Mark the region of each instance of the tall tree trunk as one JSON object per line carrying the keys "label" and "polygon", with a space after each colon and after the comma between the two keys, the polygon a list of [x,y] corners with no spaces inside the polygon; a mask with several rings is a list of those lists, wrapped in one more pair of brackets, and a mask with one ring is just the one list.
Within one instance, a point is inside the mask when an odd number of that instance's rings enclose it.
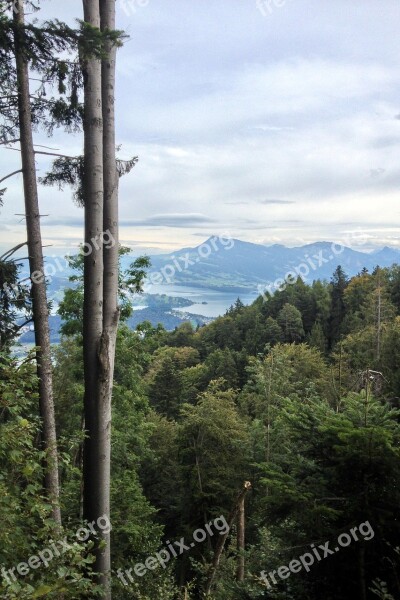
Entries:
{"label": "tall tree trunk", "polygon": [[205,598],[209,597],[211,594],[216,572],[218,568],[228,534],[237,516],[240,504],[251,488],[251,482],[245,481],[241,490],[229,515],[227,520],[228,528],[227,532],[219,537],[215,549],[212,563],[209,572],[205,588],[205,592],[204,594]]}
{"label": "tall tree trunk", "polygon": [[244,494],[240,499],[238,503],[237,528],[237,548],[238,552],[237,567],[237,581],[241,582],[244,581],[245,567],[245,559],[244,555],[245,547],[245,499]]}
{"label": "tall tree trunk", "polygon": [[[85,220],[84,300],[83,333],[85,393],[84,400],[85,424],[87,434],[84,446],[84,516],[89,522],[97,521],[103,515],[109,516],[109,480],[107,476],[109,460],[109,452],[107,446],[110,424],[110,415],[99,394],[100,380],[104,358],[104,350],[102,341],[103,321],[103,204],[104,197],[103,176],[103,132],[101,60],[93,56],[84,57],[83,69],[84,81],[84,186]],[[95,569],[99,574],[99,583],[103,585],[105,590],[103,598],[110,599],[110,560],[108,535],[98,533],[106,540],[106,548],[96,545],[96,560]],[[84,20],[93,27],[100,29],[100,7],[99,0],[83,0]]]}
{"label": "tall tree trunk", "polygon": [[[103,128],[103,172],[104,198],[103,231],[107,233],[107,240],[111,239],[112,243],[103,244],[103,327],[100,348],[100,370],[98,398],[102,419],[99,424],[99,446],[101,450],[100,470],[102,485],[99,491],[99,503],[104,514],[110,514],[110,486],[111,442],[111,408],[117,331],[119,318],[118,295],[119,258],[118,211],[118,186],[119,180],[116,163],[115,124],[115,74],[116,46],[107,41],[106,46],[107,57],[102,61],[102,106]],[[115,0],[100,0],[101,31],[115,30]],[[102,534],[106,543],[101,558],[101,572],[111,572],[110,534]],[[111,597],[110,580],[108,579],[106,585],[106,598]]]}
{"label": "tall tree trunk", "polygon": [[43,437],[47,457],[46,484],[47,490],[52,506],[52,515],[57,525],[61,527],[61,516],[59,502],[59,480],[57,443],[53,394],[52,370],[50,344],[49,319],[43,258],[35,158],[32,130],[32,122],[30,102],[29,75],[28,63],[24,54],[24,0],[16,0],[14,14],[14,22],[16,26],[15,43],[15,54],[16,60],[20,138],[24,191],[30,275],[32,282],[32,297],[33,317],[35,329],[35,343],[38,348],[36,357],[39,382],[39,397],[40,413],[42,421]]}

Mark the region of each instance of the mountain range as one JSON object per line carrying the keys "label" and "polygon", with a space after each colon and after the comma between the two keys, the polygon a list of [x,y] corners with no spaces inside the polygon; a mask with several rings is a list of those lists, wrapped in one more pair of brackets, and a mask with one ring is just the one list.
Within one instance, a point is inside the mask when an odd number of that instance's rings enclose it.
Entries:
{"label": "mountain range", "polygon": [[316,279],[330,279],[337,266],[341,265],[348,276],[354,276],[364,268],[372,271],[376,266],[387,267],[400,262],[400,250],[388,246],[373,252],[365,252],[330,242],[319,242],[292,248],[277,244],[267,246],[229,238],[219,238],[215,235],[196,247],[182,249],[173,253],[151,256],[152,265],[149,273],[148,286],[156,284],[178,284],[184,286],[204,287],[224,291],[246,291],[271,286],[273,291],[276,282],[286,277],[290,272],[293,277],[299,273],[308,284]]}
{"label": "mountain range", "polygon": [[[172,329],[184,321],[191,321],[194,326],[203,324],[211,320],[203,314],[221,315],[240,296],[247,304],[266,290],[274,292],[286,277],[300,275],[308,284],[317,279],[329,280],[337,266],[341,265],[349,277],[366,268],[371,272],[376,266],[387,267],[400,262],[400,250],[388,246],[374,252],[363,252],[329,242],[320,242],[292,248],[277,244],[269,246],[246,242],[231,238],[214,236],[197,246],[183,249],[172,253],[151,256],[151,267],[144,287],[145,295],[136,297],[135,303],[136,309],[128,324],[133,328],[145,319],[156,325],[160,322],[168,329]],[[48,258],[46,262],[48,277],[48,296],[52,303],[54,311],[50,318],[51,337],[53,342],[59,342],[60,317],[55,312],[66,288],[75,285],[69,281],[71,271],[63,259]],[[205,311],[203,306],[213,302],[213,294],[217,294],[217,311],[213,313]],[[24,343],[33,343],[33,334],[28,327],[19,340]],[[123,256],[122,267],[126,268],[133,260],[133,256]],[[23,260],[23,274],[27,275],[27,262]],[[193,287],[198,289],[193,300]]]}

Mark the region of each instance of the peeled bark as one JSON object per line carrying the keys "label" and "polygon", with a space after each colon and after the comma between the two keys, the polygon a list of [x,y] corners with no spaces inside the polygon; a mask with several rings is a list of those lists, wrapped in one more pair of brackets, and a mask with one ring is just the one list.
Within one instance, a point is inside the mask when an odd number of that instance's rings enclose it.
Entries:
{"label": "peeled bark", "polygon": [[57,525],[61,527],[61,516],[59,502],[59,483],[58,460],[53,391],[49,320],[43,257],[40,218],[31,114],[28,64],[24,54],[24,0],[16,0],[14,15],[14,22],[16,26],[15,43],[15,52],[17,75],[19,124],[25,207],[30,275],[32,282],[32,304],[35,335],[37,370],[39,381],[39,405],[42,422],[42,436],[47,458],[46,481],[47,492],[52,506],[52,516]]}
{"label": "peeled bark", "polygon": [[[84,293],[83,334],[85,391],[84,405],[86,436],[84,446],[83,474],[84,484],[84,516],[88,521],[97,523],[100,516],[109,516],[109,481],[107,474],[109,460],[106,442],[110,427],[110,415],[99,397],[99,383],[106,350],[102,341],[103,323],[103,196],[103,130],[101,68],[101,60],[93,56],[84,57],[83,69],[84,81],[84,180],[85,228]],[[110,572],[109,537],[100,531],[100,537],[106,541],[106,549],[100,550],[98,543],[95,548],[96,558],[95,570],[99,573],[99,583],[105,587],[104,598],[110,598],[109,592]],[[100,9],[99,0],[83,0],[84,20],[92,26],[100,29]]]}

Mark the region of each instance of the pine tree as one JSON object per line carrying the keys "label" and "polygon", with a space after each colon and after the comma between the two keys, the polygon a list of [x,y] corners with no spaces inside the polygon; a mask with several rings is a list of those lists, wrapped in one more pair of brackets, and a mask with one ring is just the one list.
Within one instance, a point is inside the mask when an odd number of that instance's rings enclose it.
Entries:
{"label": "pine tree", "polygon": [[334,273],[331,282],[331,305],[329,323],[329,330],[328,334],[329,346],[332,349],[340,337],[343,332],[342,325],[346,315],[346,310],[344,298],[345,291],[348,284],[348,280],[341,266],[339,264]]}

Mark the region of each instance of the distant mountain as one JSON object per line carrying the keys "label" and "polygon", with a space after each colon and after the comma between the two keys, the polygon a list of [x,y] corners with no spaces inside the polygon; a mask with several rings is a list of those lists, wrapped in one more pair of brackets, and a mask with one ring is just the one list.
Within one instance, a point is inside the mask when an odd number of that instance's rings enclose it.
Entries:
{"label": "distant mountain", "polygon": [[[191,321],[195,326],[210,322],[210,318],[191,313],[191,305],[201,302],[201,289],[227,292],[225,301],[231,303],[229,292],[242,297],[255,298],[266,289],[274,292],[289,272],[295,277],[298,273],[308,284],[316,279],[329,280],[338,265],[342,265],[348,276],[353,276],[365,267],[371,272],[376,266],[387,267],[400,262],[400,250],[386,247],[371,253],[361,252],[329,242],[320,242],[292,248],[277,244],[267,246],[221,237],[213,236],[198,246],[179,250],[173,253],[151,256],[152,265],[145,286],[146,295],[137,297],[135,303],[137,308],[128,323],[132,327],[147,319],[155,325],[160,322],[168,329],[172,329],[184,321]],[[48,296],[55,310],[64,293],[64,289],[73,285],[68,278],[72,273],[66,262],[60,258],[50,258],[46,260],[48,279]],[[169,289],[162,295],[161,284],[181,285],[183,294],[186,286],[199,288],[200,297],[193,301],[183,297],[174,297]],[[60,316],[53,314],[50,319],[52,342],[59,342]],[[21,343],[33,343],[33,332],[27,327],[20,339]],[[22,276],[28,276],[28,265],[22,260]],[[122,259],[125,268],[133,261],[132,257],[126,256]],[[188,309],[181,313],[182,306]]]}
{"label": "distant mountain", "polygon": [[290,272],[294,275],[300,274],[307,283],[317,279],[330,279],[337,266],[341,265],[349,276],[353,276],[365,268],[372,270],[377,266],[386,267],[400,262],[400,250],[387,247],[372,253],[362,252],[330,242],[319,242],[298,247],[290,248],[277,244],[266,246],[234,239],[220,238],[213,236],[198,246],[191,248],[185,248],[174,253],[151,256],[152,267],[149,274],[148,284],[162,284],[173,283],[182,285],[211,288],[224,291],[237,291],[253,289],[262,286],[274,285],[275,280],[284,278]]}

